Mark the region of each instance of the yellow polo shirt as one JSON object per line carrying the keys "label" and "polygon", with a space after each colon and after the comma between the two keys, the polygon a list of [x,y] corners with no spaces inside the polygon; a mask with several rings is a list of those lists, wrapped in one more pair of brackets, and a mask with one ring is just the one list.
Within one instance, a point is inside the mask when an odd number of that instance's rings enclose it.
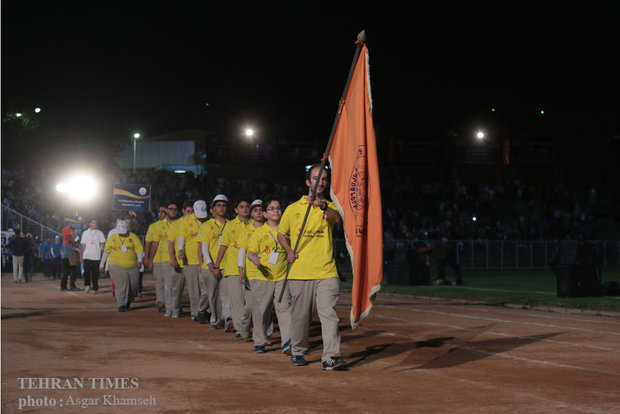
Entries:
{"label": "yellow polo shirt", "polygon": [[[254,267],[258,271],[255,279],[270,281],[274,281],[284,280],[287,267],[287,253],[277,240],[278,234],[278,229],[272,229],[269,225],[265,224],[255,231],[249,240],[247,250],[257,253],[260,259],[261,266],[259,267],[250,262],[249,267]],[[277,260],[273,263],[269,263],[270,257],[272,253],[277,254]]]}
{"label": "yellow polo shirt", "polygon": [[165,219],[158,222],[158,226],[155,230],[154,235],[155,241],[159,242],[157,251],[156,252],[154,260],[153,259],[154,263],[166,262],[170,262],[170,258],[168,248],[168,234],[174,222],[170,223]]}
{"label": "yellow polo shirt", "polygon": [[[222,234],[228,222],[226,218],[223,223],[222,223],[217,220],[212,218],[207,221],[201,226],[198,237],[198,243],[209,243],[209,253],[213,262],[215,263],[221,243]],[[202,268],[208,268],[205,261],[203,260]],[[223,272],[223,263],[222,261],[220,268]]]}
{"label": "yellow polo shirt", "polygon": [[243,238],[245,227],[247,227],[251,221],[251,220],[245,223],[240,220],[238,217],[228,222],[223,232],[222,236],[221,245],[228,247],[221,262],[221,268],[228,270],[223,274],[226,276],[239,275],[238,264],[238,256],[241,240]]}
{"label": "yellow polo shirt", "polygon": [[184,218],[179,230],[178,237],[183,237],[185,240],[184,244],[185,264],[190,265],[198,265],[198,237],[201,226],[205,223],[200,222],[193,213]]}
{"label": "yellow polo shirt", "polygon": [[[315,206],[311,208],[297,251],[298,257],[291,267],[289,274],[289,279],[306,280],[324,279],[338,276],[333,253],[333,241],[332,237],[333,225],[329,223],[324,213],[320,208]],[[306,196],[302,196],[298,201],[287,207],[282,216],[279,227],[279,232],[284,235],[290,235],[290,241],[291,249],[295,246],[308,205]],[[323,198],[331,209],[337,210],[335,204]]]}
{"label": "yellow polo shirt", "polygon": [[245,248],[246,252],[244,263],[246,277],[249,281],[255,279],[259,276],[259,272],[257,268],[247,257],[248,243],[251,237],[256,231],[256,230],[264,225],[259,226],[258,228],[254,226],[254,222],[252,218],[249,224],[244,228],[244,233],[240,239],[239,248]]}
{"label": "yellow polo shirt", "polygon": [[[137,266],[137,254],[143,252],[143,247],[141,242],[137,235],[131,232],[126,236],[121,236],[116,233],[109,237],[105,244],[104,251],[109,254],[108,264],[113,265],[117,265],[126,268],[132,268]],[[125,251],[123,251],[123,246],[125,247]]]}
{"label": "yellow polo shirt", "polygon": [[168,235],[166,243],[166,250],[168,247],[168,242],[172,241],[174,246],[175,258],[178,264],[178,267],[183,268],[183,261],[179,260],[178,253],[178,245],[177,241],[180,228],[185,217],[181,217],[172,223],[169,228]]}

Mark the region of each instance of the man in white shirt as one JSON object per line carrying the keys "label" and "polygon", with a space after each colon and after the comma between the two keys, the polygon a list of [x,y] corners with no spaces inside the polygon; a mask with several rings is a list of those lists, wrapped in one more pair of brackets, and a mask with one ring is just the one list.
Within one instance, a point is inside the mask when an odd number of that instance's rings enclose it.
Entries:
{"label": "man in white shirt", "polygon": [[98,290],[99,268],[102,251],[106,240],[104,235],[101,231],[97,229],[97,219],[91,219],[89,223],[89,229],[82,231],[80,255],[84,270],[83,276],[84,276],[85,291],[94,294],[96,294]]}

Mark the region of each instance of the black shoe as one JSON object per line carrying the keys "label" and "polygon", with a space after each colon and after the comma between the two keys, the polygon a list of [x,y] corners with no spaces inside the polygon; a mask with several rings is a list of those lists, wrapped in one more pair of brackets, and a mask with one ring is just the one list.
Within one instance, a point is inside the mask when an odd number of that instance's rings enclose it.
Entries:
{"label": "black shoe", "polygon": [[61,286],[60,291],[69,291],[69,289],[62,287]]}
{"label": "black shoe", "polygon": [[206,312],[199,312],[196,318],[196,321],[200,324],[206,324],[207,321],[206,316],[207,318]]}
{"label": "black shoe", "polygon": [[129,302],[125,304],[125,308],[126,310],[130,310],[131,306],[130,308],[130,302]]}
{"label": "black shoe", "polygon": [[71,291],[79,291],[82,290],[76,287],[72,287],[68,289]]}
{"label": "black shoe", "polygon": [[295,366],[303,366],[307,365],[307,363],[303,355],[293,355],[291,358],[292,365]]}
{"label": "black shoe", "polygon": [[125,305],[118,307],[118,311],[121,312],[125,312],[127,310]]}
{"label": "black shoe", "polygon": [[341,358],[337,357],[331,357],[322,363],[322,369],[325,370],[337,370],[343,368],[344,368],[345,363],[344,362]]}

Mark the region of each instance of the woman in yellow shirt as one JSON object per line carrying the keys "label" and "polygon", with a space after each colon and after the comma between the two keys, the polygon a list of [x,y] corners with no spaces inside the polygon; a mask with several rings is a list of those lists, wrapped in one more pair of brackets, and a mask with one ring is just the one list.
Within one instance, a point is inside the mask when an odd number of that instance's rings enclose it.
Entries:
{"label": "woman in yellow shirt", "polygon": [[116,229],[118,231],[107,239],[104,249],[104,253],[101,262],[101,272],[108,258],[110,277],[114,282],[116,289],[115,296],[117,301],[119,313],[130,309],[130,305],[134,297],[138,296],[139,280],[139,270],[142,264],[144,253],[143,247],[141,242],[137,235],[129,231],[126,221],[122,220],[118,222]]}

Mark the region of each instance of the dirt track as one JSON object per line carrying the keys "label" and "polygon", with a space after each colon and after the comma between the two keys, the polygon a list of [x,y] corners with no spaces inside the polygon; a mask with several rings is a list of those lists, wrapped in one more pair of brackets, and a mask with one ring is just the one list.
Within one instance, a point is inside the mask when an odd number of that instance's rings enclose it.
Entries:
{"label": "dirt track", "polygon": [[[58,283],[36,275],[33,283],[18,286],[7,273],[2,276],[2,413],[90,412],[95,413],[137,412],[143,413],[300,412],[354,412],[485,413],[601,413],[620,412],[620,318],[583,315],[572,315],[381,295],[369,318],[355,332],[348,327],[349,295],[344,292],[338,309],[341,317],[342,352],[349,369],[339,372],[323,372],[320,363],[321,346],[319,325],[313,326],[313,349],[307,357],[310,363],[307,367],[292,367],[287,356],[280,354],[278,334],[272,337],[273,346],[263,355],[254,355],[251,343],[233,339],[233,335],[195,323],[187,315],[174,321],[155,311],[151,275],[145,275],[146,292],[130,312],[118,313],[109,289],[109,279],[103,280],[99,295],[89,295],[84,292],[59,292]],[[84,378],[83,389],[20,389],[20,377],[73,379]],[[122,378],[131,378],[125,384],[119,379],[116,384],[134,389],[100,389],[101,382],[89,378]],[[149,402],[148,406],[112,406],[114,397],[132,399],[123,402]],[[86,396],[90,407],[67,406]],[[18,404],[44,404],[47,396],[47,406],[18,408]]]}

